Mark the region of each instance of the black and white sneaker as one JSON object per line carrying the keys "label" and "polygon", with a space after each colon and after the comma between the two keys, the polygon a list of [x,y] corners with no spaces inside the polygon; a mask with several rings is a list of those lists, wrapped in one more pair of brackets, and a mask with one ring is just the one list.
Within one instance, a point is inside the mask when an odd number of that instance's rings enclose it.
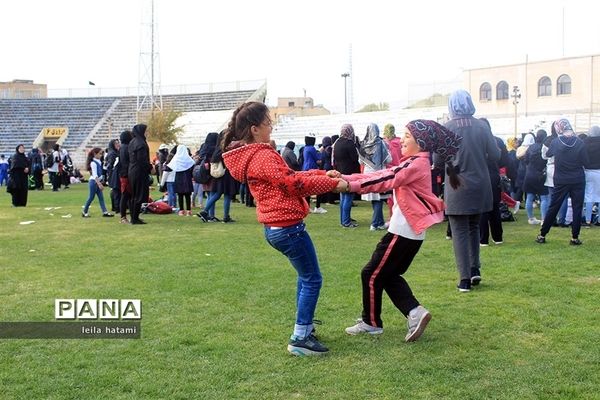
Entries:
{"label": "black and white sneaker", "polygon": [[463,293],[466,292],[470,292],[471,288],[471,280],[469,279],[462,279],[458,285],[457,284],[458,291]]}

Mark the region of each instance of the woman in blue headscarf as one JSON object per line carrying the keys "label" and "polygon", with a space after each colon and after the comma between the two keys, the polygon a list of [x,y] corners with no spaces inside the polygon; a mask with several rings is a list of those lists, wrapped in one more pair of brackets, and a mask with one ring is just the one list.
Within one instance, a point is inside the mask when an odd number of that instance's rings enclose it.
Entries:
{"label": "woman in blue headscarf", "polygon": [[[471,285],[478,285],[481,280],[479,249],[480,245],[479,223],[481,214],[492,210],[492,190],[487,164],[497,162],[500,157],[500,151],[489,127],[486,123],[473,117],[475,110],[470,94],[464,90],[458,90],[451,94],[449,101],[449,112],[451,119],[445,126],[462,138],[462,144],[456,156],[448,168],[453,168],[460,173],[461,185],[455,188],[450,183],[449,174],[446,174],[444,185],[444,200],[447,206],[446,213],[450,222],[455,258],[460,278],[458,288],[460,292],[467,292],[471,290]],[[441,168],[446,167],[438,156],[434,155],[435,165]]]}

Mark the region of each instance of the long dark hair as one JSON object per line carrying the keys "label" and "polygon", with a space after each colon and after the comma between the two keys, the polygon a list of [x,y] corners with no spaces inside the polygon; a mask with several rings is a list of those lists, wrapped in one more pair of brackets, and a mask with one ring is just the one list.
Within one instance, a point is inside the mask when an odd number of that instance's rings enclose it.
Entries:
{"label": "long dark hair", "polygon": [[100,152],[102,152],[102,149],[98,147],[94,147],[88,154],[87,156],[86,163],[86,167],[87,171],[91,172],[91,163],[94,156]]}
{"label": "long dark hair", "polygon": [[257,126],[264,122],[266,119],[270,120],[268,107],[264,103],[258,102],[248,102],[239,106],[234,112],[226,130],[223,139],[220,144],[224,152],[233,141],[242,141],[246,143],[253,143],[254,141],[250,129],[253,126]]}

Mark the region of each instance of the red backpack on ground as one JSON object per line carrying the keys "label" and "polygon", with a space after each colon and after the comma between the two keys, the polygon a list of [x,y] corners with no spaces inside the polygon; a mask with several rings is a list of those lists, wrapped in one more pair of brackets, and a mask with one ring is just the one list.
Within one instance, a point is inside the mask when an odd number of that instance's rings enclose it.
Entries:
{"label": "red backpack on ground", "polygon": [[168,214],[172,213],[172,207],[170,206],[165,202],[153,202],[148,204],[146,209],[148,213],[161,214]]}

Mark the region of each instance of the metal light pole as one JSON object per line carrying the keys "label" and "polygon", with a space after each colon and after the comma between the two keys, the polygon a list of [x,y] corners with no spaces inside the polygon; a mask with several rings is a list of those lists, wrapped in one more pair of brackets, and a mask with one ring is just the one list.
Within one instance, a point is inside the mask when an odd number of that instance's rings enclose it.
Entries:
{"label": "metal light pole", "polygon": [[347,112],[347,78],[351,75],[347,72],[344,73],[340,76],[344,78],[344,99],[345,115]]}
{"label": "metal light pole", "polygon": [[521,97],[520,90],[518,86],[513,86],[513,94],[510,96],[513,98],[514,112],[514,125],[515,123],[514,130],[514,137],[517,138],[517,133],[518,135],[517,128],[517,106]]}

